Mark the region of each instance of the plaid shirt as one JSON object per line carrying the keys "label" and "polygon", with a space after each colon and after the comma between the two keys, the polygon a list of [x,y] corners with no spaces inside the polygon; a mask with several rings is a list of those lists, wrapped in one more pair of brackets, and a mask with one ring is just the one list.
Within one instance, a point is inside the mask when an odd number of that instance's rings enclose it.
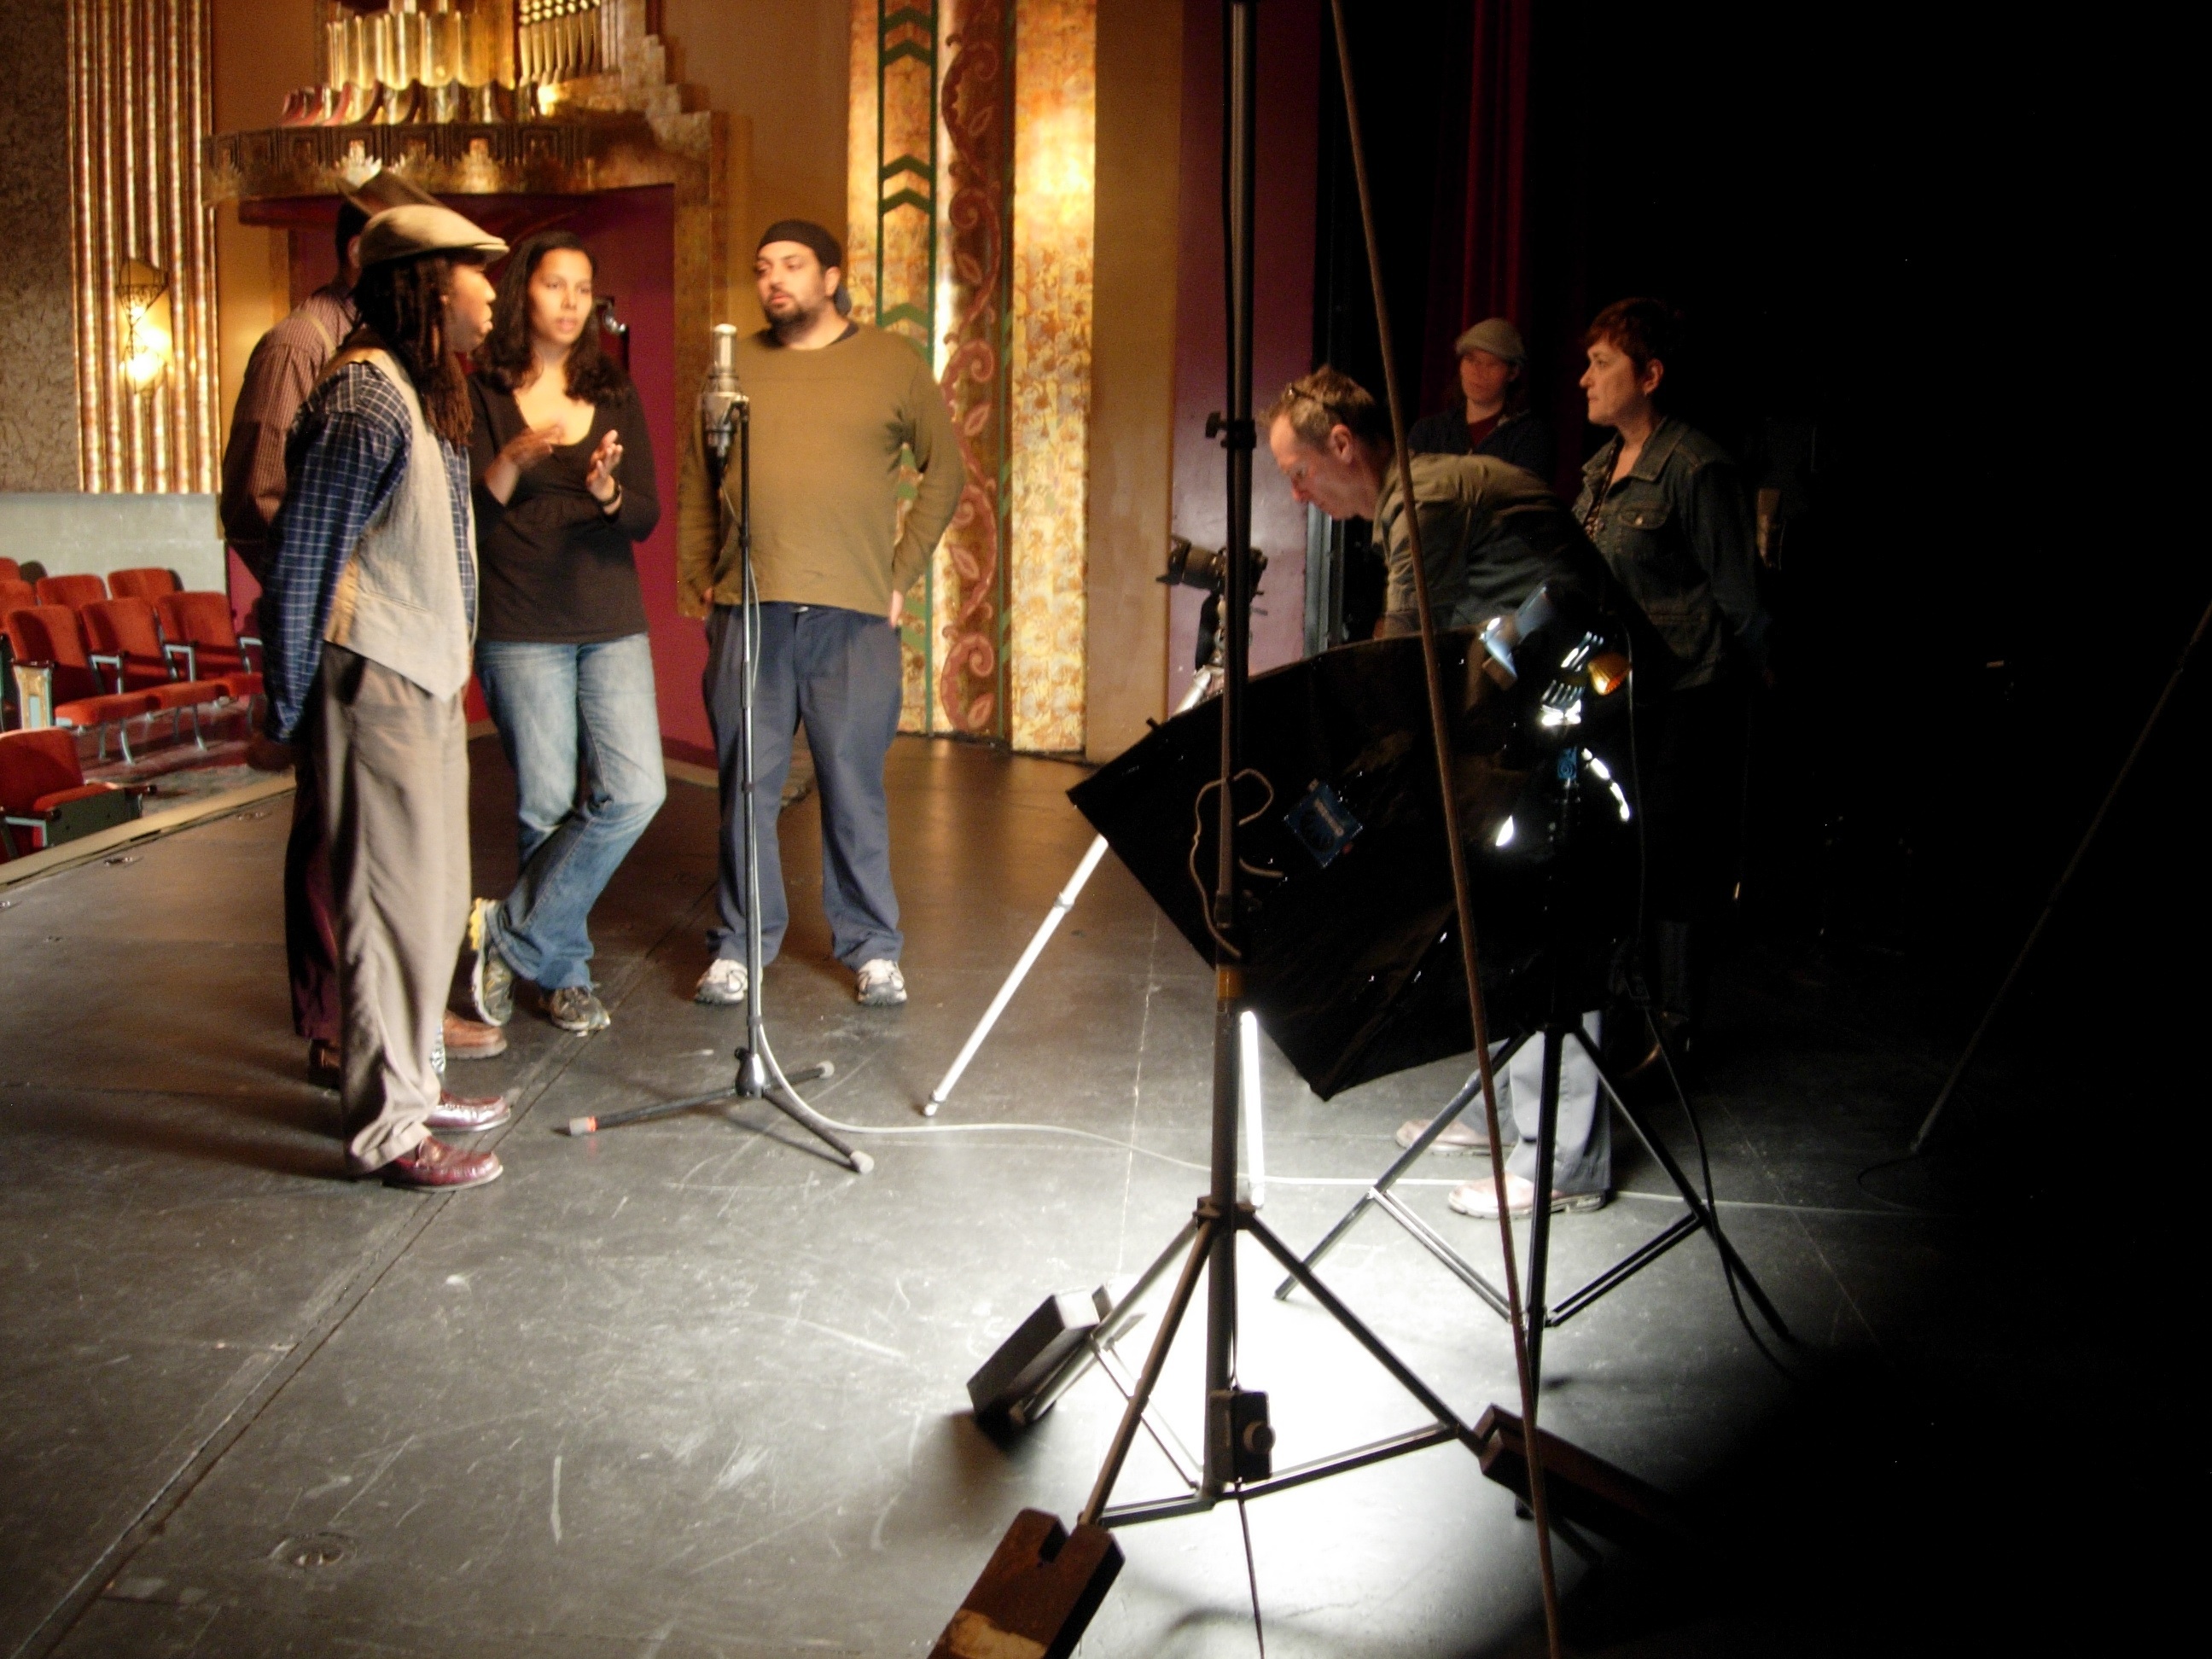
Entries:
{"label": "plaid shirt", "polygon": [[[345,363],[318,386],[301,408],[287,446],[288,492],[271,526],[264,613],[264,665],[270,735],[290,742],[300,725],[319,662],[338,581],[364,531],[389,503],[410,461],[412,422],[404,402],[386,376],[369,363]],[[477,574],[470,545],[470,477],[466,451],[441,438],[468,626],[473,635],[477,608]]]}

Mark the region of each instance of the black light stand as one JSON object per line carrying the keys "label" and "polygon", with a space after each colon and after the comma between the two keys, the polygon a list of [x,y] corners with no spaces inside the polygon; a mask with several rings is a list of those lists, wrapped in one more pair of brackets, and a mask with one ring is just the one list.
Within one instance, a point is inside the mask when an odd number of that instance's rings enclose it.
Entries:
{"label": "black light stand", "polygon": [[[1587,1308],[1695,1231],[1706,1231],[1723,1261],[1723,1272],[1740,1282],[1771,1328],[1787,1340],[1790,1335],[1781,1317],[1720,1226],[1717,1217],[1654,1128],[1609,1074],[1566,992],[1559,966],[1569,946],[1559,935],[1556,890],[1575,832],[1584,782],[1579,750],[1571,744],[1556,767],[1557,793],[1547,813],[1552,846],[1546,880],[1547,941],[1539,970],[1547,979],[1546,1011],[1542,1026],[1511,1040],[1492,1062],[1494,1073],[1529,1042],[1541,1040],[1541,1085],[1528,1254],[1527,1344],[1532,1376],[1540,1387],[1542,1334]],[[1570,1041],[1583,1048],[1602,1092],[1597,1109],[1618,1109],[1676,1188],[1688,1212],[1554,1305],[1546,1305],[1553,1184],[1563,1058]],[[1510,1316],[1508,1297],[1425,1220],[1395,1196],[1392,1189],[1474,1100],[1481,1088],[1479,1073],[1466,1084],[1304,1260],[1309,1269],[1319,1263],[1372,1207],[1393,1219],[1502,1318]],[[1276,1288],[1277,1299],[1288,1299],[1298,1283],[1288,1277]],[[1502,1160],[1503,1150],[1493,1142],[1492,1157]]]}
{"label": "black light stand", "polygon": [[744,857],[747,1037],[738,1054],[738,1075],[732,1089],[569,1121],[568,1131],[573,1137],[652,1120],[734,1098],[766,1100],[839,1154],[854,1173],[866,1174],[874,1167],[871,1156],[849,1146],[797,1092],[793,1084],[832,1076],[834,1066],[826,1060],[787,1075],[777,1063],[766,1036],[754,738],[755,677],[759,635],[759,604],[752,556],[750,484],[750,401],[740,387],[734,365],[735,327],[726,323],[714,328],[714,360],[701,399],[701,432],[709,490],[719,528],[726,468],[733,441],[738,462],[738,505],[736,534],[741,574],[738,668],[741,823]]}
{"label": "black light stand", "polygon": [[[1209,1511],[1225,1497],[1241,1502],[1454,1441],[1482,1456],[1495,1440],[1490,1425],[1463,1421],[1237,1197],[1243,937],[1237,785],[1243,775],[1243,723],[1249,664],[1252,463],[1256,440],[1251,402],[1257,57],[1256,0],[1230,0],[1225,176],[1229,319],[1228,411],[1207,421],[1228,452],[1219,776],[1198,792],[1197,813],[1213,793],[1216,855],[1209,922],[1217,949],[1209,1187],[1188,1222],[1085,1342],[1076,1361],[1098,1358],[1133,1322],[1134,1306],[1181,1257],[1181,1270],[1074,1534],[1041,1511],[1024,1510],[933,1650],[933,1659],[1015,1651],[1056,1659],[1070,1654],[1121,1565],[1110,1528]],[[1266,1394],[1242,1389],[1237,1372],[1237,1243],[1249,1234],[1432,1417],[1428,1425],[1284,1470],[1275,1471]],[[1169,1453],[1187,1489],[1182,1496],[1115,1505],[1111,1497],[1141,1428],[1170,1443],[1147,1419],[1148,1407],[1202,1273],[1206,1280],[1204,1447],[1195,1472]],[[1468,924],[1456,811],[1419,542],[1414,558],[1430,669],[1430,696],[1462,931]],[[1529,1462],[1551,1651],[1559,1652],[1542,1456]],[[1479,1047],[1484,1029],[1469,939],[1468,978]],[[1529,1374],[1520,1364],[1524,1421],[1535,1427]],[[1068,1377],[1048,1383],[1056,1398]]]}

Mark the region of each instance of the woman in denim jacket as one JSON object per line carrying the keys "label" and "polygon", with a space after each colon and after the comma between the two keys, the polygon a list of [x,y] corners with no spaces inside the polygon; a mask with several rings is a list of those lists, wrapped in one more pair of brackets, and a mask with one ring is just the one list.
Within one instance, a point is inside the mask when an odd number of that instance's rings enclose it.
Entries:
{"label": "woman in denim jacket", "polygon": [[1652,623],[1667,659],[1636,664],[1638,772],[1647,837],[1646,961],[1662,1026],[1681,1050],[1689,1048],[1702,1008],[1704,936],[1728,900],[1735,871],[1748,678],[1763,673],[1766,619],[1756,592],[1752,514],[1735,465],[1712,439],[1664,411],[1662,389],[1680,325],[1674,313],[1656,300],[1625,299],[1601,311],[1584,338],[1589,366],[1582,379],[1589,420],[1614,435],[1586,465],[1574,514]]}

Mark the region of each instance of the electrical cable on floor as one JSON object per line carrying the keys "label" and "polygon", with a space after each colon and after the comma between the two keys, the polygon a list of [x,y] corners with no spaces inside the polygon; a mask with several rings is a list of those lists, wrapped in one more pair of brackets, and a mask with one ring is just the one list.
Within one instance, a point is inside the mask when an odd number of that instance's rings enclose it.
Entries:
{"label": "electrical cable on floor", "polygon": [[1897,1157],[1882,1160],[1860,1170],[1854,1177],[1855,1186],[1867,1196],[1887,1208],[1911,1215],[1942,1219],[1960,1219],[1956,1212],[1911,1204],[1883,1195],[1867,1184],[1868,1177],[1878,1172],[1922,1161],[1925,1155],[1919,1152],[1908,1152]]}
{"label": "electrical cable on floor", "polygon": [[[1638,961],[1630,987],[1631,1000],[1642,1014],[1675,1096],[1691,1127],[1698,1152],[1706,1209],[1717,1237],[1721,1231],[1708,1149],[1700,1121],[1679,1075],[1654,1011],[1652,989]],[[1627,642],[1630,672],[1628,712],[1631,781],[1637,803],[1635,815],[1638,872],[1635,934],[1637,953],[1640,956],[1648,929],[1649,883],[1648,826],[1641,769],[1642,743],[1638,713],[1634,632],[1629,630]],[[1778,1373],[1795,1384],[1803,1380],[1765,1346],[1743,1305],[1737,1274],[1729,1251],[1717,1253],[1734,1312],[1756,1350]]]}
{"label": "electrical cable on floor", "polygon": [[[1717,1238],[1721,1231],[1708,1147],[1700,1121],[1677,1072],[1648,1000],[1641,1009],[1676,1097],[1690,1124],[1698,1149],[1706,1208],[1711,1225]],[[1766,1346],[1743,1305],[1737,1276],[1730,1254],[1725,1249],[1718,1251],[1725,1282],[1735,1314],[1757,1352],[1784,1377],[1796,1385],[1804,1380]]]}

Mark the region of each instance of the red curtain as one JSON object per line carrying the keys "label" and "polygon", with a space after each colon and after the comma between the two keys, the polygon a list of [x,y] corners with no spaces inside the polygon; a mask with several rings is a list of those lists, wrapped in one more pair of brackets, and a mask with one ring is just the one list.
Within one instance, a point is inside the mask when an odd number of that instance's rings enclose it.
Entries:
{"label": "red curtain", "polygon": [[1450,44],[1466,69],[1443,116],[1422,376],[1425,408],[1443,408],[1457,391],[1454,341],[1465,328],[1488,316],[1504,316],[1528,332],[1533,286],[1528,223],[1532,52],[1534,0],[1472,0],[1466,33]]}

